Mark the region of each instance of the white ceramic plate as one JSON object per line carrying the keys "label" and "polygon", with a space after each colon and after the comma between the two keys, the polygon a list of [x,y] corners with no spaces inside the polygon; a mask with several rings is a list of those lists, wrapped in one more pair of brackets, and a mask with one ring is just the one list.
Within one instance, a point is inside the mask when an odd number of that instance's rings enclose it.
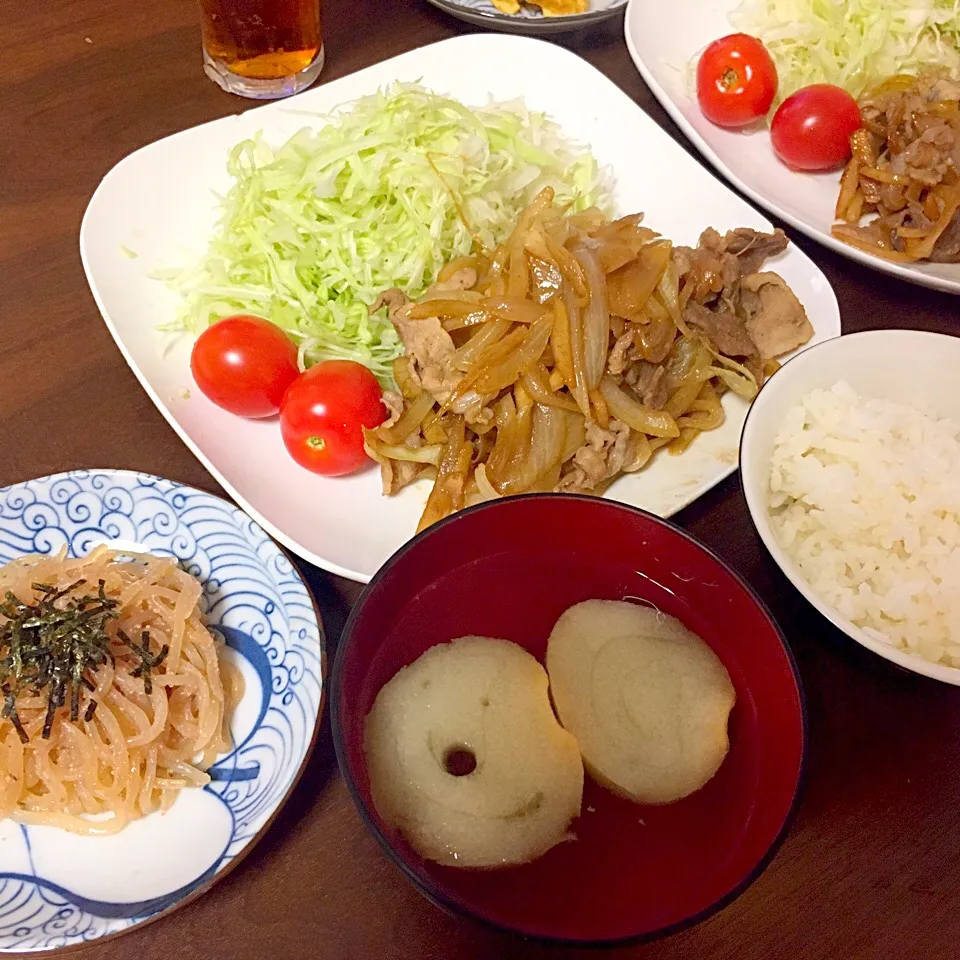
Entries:
{"label": "white ceramic plate", "polygon": [[630,0],[625,18],[625,40],[635,64],[648,86],[675,122],[716,170],[761,206],[815,240],[853,260],[917,284],[954,293],[960,293],[960,264],[905,265],[893,263],[860,251],[833,238],[830,234],[839,187],[839,173],[803,174],[790,171],[773,154],[766,128],[746,133],[724,130],[705,120],[686,84],[686,65],[708,42],[734,32],[727,15],[739,5],[740,0],[673,0],[669,5],[645,0]]}
{"label": "white ceramic plate", "polygon": [[0,565],[25,554],[48,554],[65,547],[71,556],[85,555],[98,544],[174,557],[204,585],[201,601],[208,624],[224,636],[227,656],[245,677],[245,691],[230,720],[235,747],[210,768],[211,783],[201,789],[184,789],[167,812],[147,815],[109,836],[78,836],[57,828],[0,821],[0,953],[34,951],[75,946],[131,929],[179,906],[206,889],[242,859],[266,829],[298,780],[320,724],[324,667],[322,629],[309,592],[292,564],[254,521],[220,497],[150,475],[110,470],[81,470],[16,484],[0,490]]}
{"label": "white ceramic plate", "polygon": [[626,6],[626,0],[590,0],[589,9],[583,13],[564,16],[544,16],[539,7],[526,5],[516,15],[504,14],[489,0],[428,0],[432,5],[461,20],[492,30],[533,35],[553,35],[572,32],[597,24],[619,14]]}
{"label": "white ceramic plate", "polygon": [[823,600],[779,542],[767,510],[770,462],[776,436],[788,411],[815,389],[828,389],[842,379],[851,385],[861,397],[884,399],[911,405],[934,415],[960,421],[960,393],[955,382],[960,364],[960,338],[922,331],[900,330],[876,330],[853,334],[821,346],[790,361],[762,388],[744,424],[741,454],[741,483],[751,517],[768,551],[792,583],[823,616],[864,647],[910,671],[960,686],[960,668],[935,664],[870,636]]}
{"label": "white ceramic plate", "polygon": [[[190,341],[185,337],[176,342],[157,330],[176,311],[177,297],[149,275],[159,265],[188,264],[201,255],[217,215],[215,192],[228,189],[225,159],[231,146],[261,130],[270,141],[282,141],[309,122],[308,111],[323,112],[396,80],[417,81],[472,105],[524,96],[530,107],[550,113],[572,137],[591,144],[596,158],[616,175],[615,203],[620,212],[646,211],[648,223],[676,242],[694,244],[705,226],[771,228],[766,220],[701,167],[610,81],[579,57],[544,41],[495,34],[458,37],[415,51],[295,97],[182,132],[135,152],[109,172],[91,200],[81,228],[81,253],[90,286],[112,335],[147,392],[180,436],[235,499],[275,537],[304,558],[331,572],[365,583],[397,548],[413,535],[429,491],[426,483],[411,486],[392,499],[381,496],[378,471],[337,479],[320,478],[298,467],[286,454],[276,422],[244,420],[216,408],[194,388],[189,369]],[[608,495],[668,517],[734,471],[745,405],[732,395],[726,398],[727,421],[721,429],[702,435],[683,457],[659,457],[651,468],[614,483]],[[836,298],[823,273],[798,249],[793,247],[774,265],[803,301],[819,340],[840,335]],[[125,257],[122,245],[138,253],[137,260]]]}

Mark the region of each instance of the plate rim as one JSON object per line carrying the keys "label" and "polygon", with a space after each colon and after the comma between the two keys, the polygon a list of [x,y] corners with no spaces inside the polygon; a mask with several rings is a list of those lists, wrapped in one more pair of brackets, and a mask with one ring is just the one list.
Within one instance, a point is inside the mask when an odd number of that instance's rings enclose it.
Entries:
{"label": "plate rim", "polygon": [[855,261],[871,269],[907,282],[954,295],[960,295],[960,279],[955,281],[924,273],[872,255],[842,242],[805,222],[792,214],[781,209],[731,171],[689,121],[654,75],[634,43],[631,27],[632,19],[639,17],[642,0],[628,0],[624,21],[624,39],[635,68],[662,107],[701,156],[721,177],[769,214],[782,220],[815,242],[841,256]]}
{"label": "plate rim", "polygon": [[[180,426],[171,410],[139,367],[104,303],[90,264],[87,237],[95,202],[116,170],[156,145],[210,125],[225,122],[239,115],[262,109],[282,109],[286,101],[276,101],[249,107],[244,110],[176,131],[131,151],[106,172],[92,194],[83,214],[79,234],[81,260],[89,288],[103,320],[122,356],[153,404],[176,434],[233,501],[276,541],[292,553],[330,574],[361,584],[368,584],[376,574],[377,569],[367,573],[346,567],[325,557],[306,547],[266,518],[208,458],[186,430]],[[428,49],[474,45],[536,44],[550,49],[550,54],[575,60],[585,69],[595,71],[610,87],[612,92],[625,98],[633,108],[653,123],[641,106],[613,80],[583,57],[557,44],[541,38],[501,32],[483,33],[472,32],[451,37],[415,48],[330,81],[331,85]],[[664,520],[672,517],[737,472],[738,462],[734,460],[689,489],[663,513]],[[836,332],[827,334],[828,338],[842,335],[842,318],[835,290],[826,275],[811,257],[798,247],[799,252],[825,284],[836,312]],[[745,202],[722,178],[715,178],[720,189]],[[682,152],[685,147],[668,133],[662,132]],[[761,213],[761,218],[770,230],[775,226]]]}
{"label": "plate rim", "polygon": [[[183,897],[161,910],[133,922],[127,926],[91,939],[57,946],[33,948],[25,951],[8,949],[0,945],[0,956],[17,957],[59,957],[102,944],[143,928],[194,902],[231,874],[248,856],[269,831],[298,786],[318,744],[328,703],[329,677],[326,632],[317,600],[293,559],[285,548],[267,535],[291,566],[291,570],[303,587],[311,603],[319,634],[319,665],[320,695],[313,729],[302,759],[288,787],[262,826],[225,866]],[[203,494],[221,501],[232,509],[259,523],[238,505],[223,495],[203,490],[188,483],[133,469],[105,467],[83,467],[13,482],[0,487],[0,493],[31,483],[72,479],[78,474],[95,473],[117,476],[140,477],[173,484],[190,492]]]}

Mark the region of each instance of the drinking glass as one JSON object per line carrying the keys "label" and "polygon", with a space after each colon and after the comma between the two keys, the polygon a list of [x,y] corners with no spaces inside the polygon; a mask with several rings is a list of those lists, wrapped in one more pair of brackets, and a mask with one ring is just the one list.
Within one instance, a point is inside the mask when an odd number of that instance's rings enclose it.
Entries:
{"label": "drinking glass", "polygon": [[320,0],[200,0],[204,68],[207,75],[228,92],[251,98],[270,99],[286,97],[307,88],[321,72],[324,61]]}

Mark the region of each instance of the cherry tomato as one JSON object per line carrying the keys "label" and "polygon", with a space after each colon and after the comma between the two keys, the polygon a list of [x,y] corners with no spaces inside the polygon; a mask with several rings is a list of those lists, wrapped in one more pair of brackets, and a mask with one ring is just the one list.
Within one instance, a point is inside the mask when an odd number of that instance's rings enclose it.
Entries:
{"label": "cherry tomato", "polygon": [[829,84],[814,84],[798,90],[783,102],[774,115],[771,125],[771,141],[774,151],[781,161],[793,169],[803,171],[825,171],[841,166],[851,156],[850,137],[862,124],[860,112],[855,100],[846,90]]}
{"label": "cherry tomato", "polygon": [[714,124],[727,128],[744,127],[765,116],[773,103],[778,87],[778,77],[773,60],[761,41],[747,34],[737,33],[716,40],[705,49],[697,64],[697,94],[701,112]]}
{"label": "cherry tomato", "polygon": [[235,315],[216,322],[201,334],[194,345],[191,356],[191,370],[198,387],[212,402],[234,414],[251,418],[265,418],[277,413],[286,390],[299,374],[296,347],[280,328],[264,319],[249,315]]}
{"label": "cherry tomato", "polygon": [[362,427],[374,428],[386,420],[386,409],[381,400],[382,390],[374,375],[361,364],[344,360],[329,360],[312,367],[298,377],[284,395],[280,410],[280,423],[283,439],[288,451],[298,464],[318,474],[337,476],[353,472],[369,461],[363,446]]}

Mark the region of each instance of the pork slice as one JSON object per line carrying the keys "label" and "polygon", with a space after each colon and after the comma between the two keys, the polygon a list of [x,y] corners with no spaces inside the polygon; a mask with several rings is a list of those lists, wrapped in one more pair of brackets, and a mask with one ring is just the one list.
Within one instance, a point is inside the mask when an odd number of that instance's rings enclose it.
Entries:
{"label": "pork slice", "polygon": [[793,292],[778,274],[766,272],[749,275],[741,281],[741,308],[744,315],[746,329],[763,360],[773,359],[793,350],[810,340],[814,331],[803,307]]}
{"label": "pork slice", "polygon": [[385,306],[388,310],[388,317],[392,322],[411,302],[407,296],[398,288],[391,288],[382,292],[368,309],[368,314],[373,315]]}
{"label": "pork slice", "polygon": [[920,137],[909,144],[901,154],[908,176],[926,185],[935,185],[941,182],[945,174],[952,166],[952,152],[955,142],[955,134],[951,127],[942,121],[924,130]]}
{"label": "pork slice", "polygon": [[389,317],[403,344],[405,354],[409,360],[412,379],[443,402],[459,381],[460,375],[450,369],[450,361],[455,351],[454,342],[437,317],[409,318],[407,308],[410,302],[399,290],[390,290],[380,295],[371,308],[372,312],[384,305],[388,306]]}
{"label": "pork slice", "polygon": [[669,391],[665,376],[667,368],[661,364],[655,364],[645,361],[641,361],[632,366],[625,379],[639,396],[644,405],[656,410],[662,409],[669,397]]}
{"label": "pork slice", "polygon": [[768,259],[785,251],[788,245],[788,240],[784,231],[778,228],[772,233],[765,233],[749,228],[743,227],[727,232],[723,238],[722,244],[724,252],[732,254],[737,257],[741,273],[745,275],[757,272],[762,264]]}
{"label": "pork slice", "polygon": [[673,262],[679,278],[686,284],[692,284],[692,298],[701,302],[712,300],[723,291],[727,277],[725,273],[724,256],[703,245],[696,248],[684,247],[675,247],[673,251]]}
{"label": "pork slice", "polygon": [[617,339],[608,357],[607,364],[607,369],[612,376],[621,376],[630,364],[628,354],[633,344],[633,330],[628,326]]}
{"label": "pork slice", "polygon": [[624,466],[631,457],[630,440],[630,428],[613,418],[606,430],[591,422],[586,425],[586,443],[575,452],[573,459],[573,467],[560,479],[557,490],[578,493],[592,492],[622,471]]}
{"label": "pork slice", "polygon": [[[401,489],[414,481],[419,475],[427,470],[428,466],[422,463],[401,459],[394,460],[380,454],[375,445],[371,445],[365,439],[364,448],[369,457],[377,463],[380,468],[382,488],[384,495],[391,496],[397,493]],[[419,434],[415,434],[407,438],[403,445],[412,449],[422,446],[423,441]]]}
{"label": "pork slice", "polygon": [[929,260],[933,262],[944,263],[960,263],[960,210],[954,216],[947,228],[943,231],[935,244]]}
{"label": "pork slice", "polygon": [[935,83],[931,92],[930,99],[936,101],[960,101],[960,82],[944,77],[940,77]]}
{"label": "pork slice", "polygon": [[387,428],[391,427],[399,420],[403,410],[403,397],[394,391],[388,390],[383,392],[381,400],[388,413],[388,419],[381,426]]}
{"label": "pork slice", "polygon": [[724,306],[714,310],[694,301],[689,301],[683,311],[683,319],[686,324],[704,334],[717,351],[730,357],[744,357],[754,355],[759,352],[743,321],[733,312]]}
{"label": "pork slice", "polygon": [[463,267],[455,272],[452,276],[443,281],[438,281],[427,290],[424,296],[428,297],[447,292],[470,290],[475,286],[478,278],[477,271],[471,267]]}

